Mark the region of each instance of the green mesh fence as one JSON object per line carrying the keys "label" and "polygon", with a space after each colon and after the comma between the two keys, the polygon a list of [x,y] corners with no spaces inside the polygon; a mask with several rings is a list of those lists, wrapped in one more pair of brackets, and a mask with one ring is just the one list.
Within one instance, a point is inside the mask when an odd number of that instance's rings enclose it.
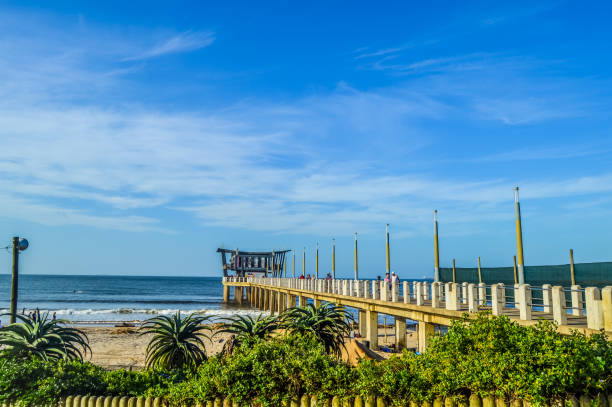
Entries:
{"label": "green mesh fence", "polygon": [[[571,284],[570,264],[562,265],[530,266],[525,266],[525,279],[527,283],[533,286],[540,286],[544,284],[560,285],[568,288]],[[612,262],[600,262],[596,263],[576,263],[574,268],[575,272],[576,283],[584,287],[589,286],[595,286],[602,287],[608,285],[612,285]],[[483,282],[487,284],[500,283],[511,285],[515,284],[513,267],[483,267],[481,270]],[[479,283],[478,272],[478,268],[465,268],[461,267],[456,269],[456,282]],[[453,277],[452,268],[440,268],[440,280],[443,282],[453,282]]]}

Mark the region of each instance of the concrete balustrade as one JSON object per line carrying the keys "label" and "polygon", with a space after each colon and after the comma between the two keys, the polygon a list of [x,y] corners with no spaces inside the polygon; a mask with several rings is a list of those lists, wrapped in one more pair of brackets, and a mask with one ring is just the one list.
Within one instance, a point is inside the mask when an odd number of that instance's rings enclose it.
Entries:
{"label": "concrete balustrade", "polygon": [[403,283],[402,281],[403,295],[403,302],[407,304],[410,303],[410,285],[408,281],[404,281]]}

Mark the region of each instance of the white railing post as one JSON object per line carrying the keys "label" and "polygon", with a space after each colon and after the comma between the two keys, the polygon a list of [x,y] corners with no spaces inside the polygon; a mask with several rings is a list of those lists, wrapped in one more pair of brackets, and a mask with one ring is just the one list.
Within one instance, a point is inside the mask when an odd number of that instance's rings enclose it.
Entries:
{"label": "white railing post", "polygon": [[532,320],[532,298],[531,289],[529,284],[520,284],[518,288],[518,302],[520,318],[522,320]]}
{"label": "white railing post", "polygon": [[446,283],[446,310],[460,310],[459,291],[459,287],[457,283]]}
{"label": "white railing post", "polygon": [[368,280],[364,280],[363,283],[363,298],[365,298],[367,299],[371,297],[370,292],[370,285]]}
{"label": "white railing post", "polygon": [[486,284],[484,283],[479,283],[478,286],[478,290],[479,304],[482,306],[486,306],[487,304],[486,288]]}
{"label": "white railing post", "polygon": [[586,287],[585,290],[586,312],[587,320],[587,327],[591,329],[598,330],[602,329],[604,326],[604,319],[603,317],[601,296],[599,288],[595,287]]}
{"label": "white railing post", "polygon": [[422,283],[423,287],[423,300],[426,301],[430,299],[429,290],[429,282],[426,281]]}
{"label": "white railing post", "polygon": [[601,293],[602,301],[602,310],[604,321],[604,330],[607,331],[612,332],[612,286],[607,286],[602,289]]}
{"label": "white railing post", "polygon": [[564,290],[562,286],[553,286],[551,291],[552,297],[552,307],[553,317],[553,321],[559,325],[566,325],[567,321],[566,302]]}
{"label": "white railing post", "polygon": [[478,312],[478,297],[477,288],[475,284],[470,283],[468,286],[468,311],[472,313],[474,313]]}
{"label": "white railing post", "polygon": [[463,282],[461,285],[461,303],[465,305],[468,303],[468,284],[467,282]]}
{"label": "white railing post", "polygon": [[542,287],[543,308],[543,312],[550,313],[552,312],[552,305],[551,307],[552,301],[552,286],[549,284],[543,284]]}
{"label": "white railing post", "polygon": [[504,304],[502,300],[501,292],[503,292],[503,284],[491,284],[492,310],[492,315],[499,315],[503,314]]}
{"label": "white railing post", "polygon": [[410,285],[408,281],[405,281],[401,284],[403,284],[403,299],[404,303],[410,303]]}
{"label": "white railing post", "polygon": [[416,301],[417,295],[418,294],[416,294],[418,282],[417,281],[413,281],[412,286],[412,299],[413,297]]}
{"label": "white railing post", "polygon": [[422,289],[423,291],[423,285],[419,283],[416,286],[416,304],[420,306],[424,305],[423,304],[423,294]]}
{"label": "white railing post", "polygon": [[431,286],[431,295],[432,307],[437,308],[441,307],[440,306],[440,282],[433,282]]}
{"label": "white railing post", "polygon": [[572,314],[576,316],[584,316],[584,305],[582,296],[581,285],[571,285],[571,292]]}

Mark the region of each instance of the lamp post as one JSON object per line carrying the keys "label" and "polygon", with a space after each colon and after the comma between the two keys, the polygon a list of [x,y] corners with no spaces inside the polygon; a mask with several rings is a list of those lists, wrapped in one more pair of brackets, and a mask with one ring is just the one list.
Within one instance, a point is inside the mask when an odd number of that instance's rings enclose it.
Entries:
{"label": "lamp post", "polygon": [[435,260],[434,269],[434,282],[440,282],[439,263],[439,252],[438,233],[438,229],[437,210],[434,210],[434,262]]}
{"label": "lamp post", "polygon": [[355,252],[354,261],[354,279],[357,280],[358,280],[358,253],[357,236],[357,232],[355,232],[354,235]]}
{"label": "lamp post", "polygon": [[319,277],[319,245],[317,241],[316,246],[316,279],[320,278]]}
{"label": "lamp post", "polygon": [[12,252],[13,256],[12,272],[11,291],[10,314],[10,322],[11,324],[16,322],[16,318],[18,297],[18,281],[19,259],[19,252],[27,249],[29,245],[28,241],[25,239],[17,236],[13,238]]}
{"label": "lamp post", "polygon": [[389,229],[389,224],[386,224],[386,272],[390,274],[390,248]]}
{"label": "lamp post", "polygon": [[516,224],[517,253],[517,257],[518,265],[517,263],[518,273],[518,284],[525,284],[524,265],[523,247],[522,236],[522,231],[521,218],[519,198],[519,187],[514,187],[515,210]]}
{"label": "lamp post", "polygon": [[335,238],[333,238],[332,241],[332,277],[335,281]]}

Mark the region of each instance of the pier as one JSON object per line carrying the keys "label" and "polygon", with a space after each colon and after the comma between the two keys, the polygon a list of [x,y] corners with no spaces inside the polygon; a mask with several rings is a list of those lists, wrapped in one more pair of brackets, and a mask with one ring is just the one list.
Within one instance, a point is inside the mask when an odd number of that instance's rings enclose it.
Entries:
{"label": "pier", "polygon": [[[223,277],[223,302],[230,302],[230,287],[234,287],[234,301],[239,304],[251,306],[274,314],[283,312],[287,308],[305,305],[310,298],[317,306],[323,301],[358,309],[358,331],[374,350],[378,347],[378,314],[394,316],[396,349],[406,348],[406,319],[417,321],[418,351],[426,350],[429,337],[433,334],[436,326],[449,326],[453,320],[461,319],[466,315],[474,317],[481,311],[489,311],[494,315],[507,315],[511,320],[523,325],[534,325],[540,320],[554,321],[560,333],[570,335],[574,330],[588,335],[603,330],[612,334],[612,286],[583,288],[577,285],[567,288],[547,284],[537,287],[526,284],[516,284],[510,287],[503,284],[448,283],[415,281],[390,284],[377,280],[269,278],[247,277]],[[541,292],[541,298],[536,301],[533,294],[536,290]]]}

